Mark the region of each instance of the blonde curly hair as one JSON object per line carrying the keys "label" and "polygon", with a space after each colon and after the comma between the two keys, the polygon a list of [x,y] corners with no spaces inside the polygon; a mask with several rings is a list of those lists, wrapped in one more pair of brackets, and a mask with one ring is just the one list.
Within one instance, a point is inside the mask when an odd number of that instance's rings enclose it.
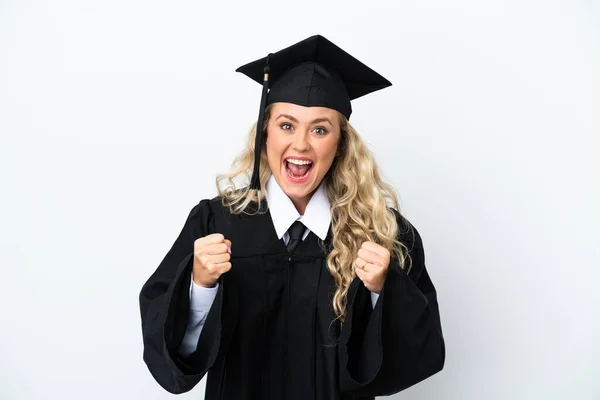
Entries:
{"label": "blonde curly hair", "polygon": [[[401,269],[410,269],[410,260],[406,246],[398,240],[398,227],[396,215],[392,208],[399,211],[398,201],[394,189],[381,179],[379,170],[373,156],[345,116],[340,113],[340,129],[341,135],[336,159],[323,179],[330,204],[332,217],[332,248],[328,249],[327,266],[337,285],[333,300],[333,307],[336,317],[343,321],[347,312],[347,297],[350,284],[355,279],[354,261],[363,242],[372,241],[386,248],[399,263]],[[247,147],[234,159],[231,171],[217,176],[216,181],[218,191],[222,199],[222,204],[235,214],[265,212],[256,207],[249,207],[254,203],[260,204],[265,197],[265,186],[272,173],[268,164],[266,152],[262,151],[260,163],[260,181],[262,190],[249,189],[249,184],[254,162],[256,123],[248,135]],[[265,111],[263,137],[266,137],[271,105]]]}

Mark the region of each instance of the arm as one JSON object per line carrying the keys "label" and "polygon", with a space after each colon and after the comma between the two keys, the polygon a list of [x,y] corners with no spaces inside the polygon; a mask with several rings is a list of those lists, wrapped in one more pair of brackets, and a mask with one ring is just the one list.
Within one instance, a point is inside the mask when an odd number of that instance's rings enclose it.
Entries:
{"label": "arm", "polygon": [[155,380],[165,389],[172,393],[182,393],[190,390],[197,384],[214,362],[218,351],[220,340],[220,314],[222,299],[222,285],[218,288],[212,308],[204,324],[202,336],[195,351],[186,358],[178,352],[186,332],[190,313],[189,291],[194,254],[193,247],[195,239],[209,234],[212,227],[212,216],[207,199],[203,200],[192,209],[178,237],[158,267],[143,286],[139,296],[143,342],[144,346],[143,358]]}
{"label": "arm", "polygon": [[445,346],[442,333],[436,292],[425,267],[422,241],[417,231],[408,222],[399,216],[399,231],[406,233],[400,238],[410,250],[412,261],[412,268],[408,274],[401,269],[397,260],[393,260],[390,264],[383,288],[374,309],[369,307],[368,292],[357,277],[349,289],[349,311],[343,326],[338,347],[340,363],[340,385],[342,391],[351,394],[366,396],[381,396],[396,393],[413,385],[440,371],[443,367],[445,360]]}
{"label": "arm", "polygon": [[179,353],[185,357],[189,356],[196,350],[199,339],[208,314],[218,290],[218,282],[214,288],[206,288],[198,285],[192,280],[190,287],[190,315],[186,331],[179,349]]}

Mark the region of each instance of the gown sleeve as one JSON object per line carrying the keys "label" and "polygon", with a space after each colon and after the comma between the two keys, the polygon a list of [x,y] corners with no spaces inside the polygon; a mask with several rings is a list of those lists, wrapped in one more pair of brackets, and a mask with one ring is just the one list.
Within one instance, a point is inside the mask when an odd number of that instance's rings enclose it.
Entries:
{"label": "gown sleeve", "polygon": [[191,210],[179,235],[158,267],[143,286],[139,296],[143,343],[143,359],[155,380],[166,390],[172,393],[182,393],[191,390],[202,378],[215,361],[219,349],[221,329],[220,310],[222,303],[222,285],[220,285],[194,352],[186,357],[178,351],[186,331],[190,312],[189,291],[193,261],[193,245],[195,240],[211,233],[213,220],[208,200],[203,200]]}
{"label": "gown sleeve", "polygon": [[445,345],[442,332],[436,292],[425,267],[423,245],[419,233],[407,220],[397,214],[401,241],[408,247],[413,266],[408,274],[400,268],[398,260],[391,260],[385,282],[376,306],[372,310],[368,290],[357,277],[349,288],[349,308],[340,336],[338,347],[340,366],[340,388],[342,392],[352,395],[370,397],[391,395],[407,388],[442,370],[445,360]]}

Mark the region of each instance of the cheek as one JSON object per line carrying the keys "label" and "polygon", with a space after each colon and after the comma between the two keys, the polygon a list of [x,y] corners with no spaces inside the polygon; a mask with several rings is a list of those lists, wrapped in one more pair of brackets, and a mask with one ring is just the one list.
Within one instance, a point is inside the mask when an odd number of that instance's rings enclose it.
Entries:
{"label": "cheek", "polygon": [[278,164],[282,154],[282,149],[283,147],[281,139],[274,135],[269,135],[265,143],[265,150],[268,160],[270,164]]}
{"label": "cheek", "polygon": [[267,155],[269,158],[271,154],[274,153],[274,145],[275,139],[274,135],[268,133],[265,139],[265,150],[267,154]]}
{"label": "cheek", "polygon": [[332,140],[322,144],[319,149],[319,157],[322,162],[328,166],[332,164],[334,159],[337,152],[337,148],[338,142],[337,140]]}

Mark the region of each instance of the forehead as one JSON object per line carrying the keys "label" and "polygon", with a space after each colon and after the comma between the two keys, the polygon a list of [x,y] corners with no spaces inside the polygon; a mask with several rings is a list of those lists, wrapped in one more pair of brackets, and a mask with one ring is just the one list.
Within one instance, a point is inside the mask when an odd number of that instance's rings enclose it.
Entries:
{"label": "forehead", "polygon": [[302,122],[309,122],[315,119],[322,118],[328,118],[334,123],[338,121],[338,113],[336,110],[324,107],[306,107],[291,103],[274,103],[272,106],[271,116],[276,118],[282,114],[288,115]]}

